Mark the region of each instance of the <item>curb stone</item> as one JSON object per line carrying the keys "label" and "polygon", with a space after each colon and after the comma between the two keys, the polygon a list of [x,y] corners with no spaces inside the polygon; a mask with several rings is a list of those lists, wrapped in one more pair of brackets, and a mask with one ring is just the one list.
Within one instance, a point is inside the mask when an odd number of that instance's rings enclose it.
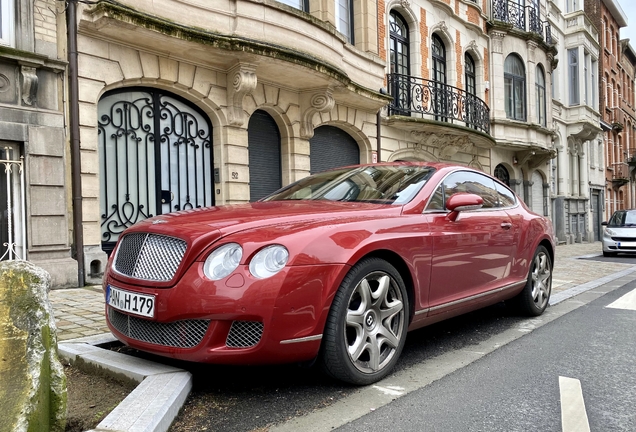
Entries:
{"label": "curb stone", "polygon": [[58,344],[58,354],[73,364],[84,364],[86,368],[96,368],[105,370],[115,376],[124,377],[140,384],[105,418],[91,432],[166,432],[178,414],[192,388],[192,377],[190,373],[181,369],[152,362],[101,348],[97,345],[114,342],[115,338],[110,333],[69,340]]}

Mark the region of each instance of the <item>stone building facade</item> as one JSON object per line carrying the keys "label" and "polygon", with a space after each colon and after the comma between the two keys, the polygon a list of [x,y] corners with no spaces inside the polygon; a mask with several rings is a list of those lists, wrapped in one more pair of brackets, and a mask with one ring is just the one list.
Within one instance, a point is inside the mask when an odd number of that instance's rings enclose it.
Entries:
{"label": "stone building facade", "polygon": [[603,201],[605,186],[605,170],[599,108],[599,65],[601,53],[597,29],[584,11],[581,3],[570,1],[560,5],[550,1],[550,18],[553,30],[553,39],[561,55],[553,77],[552,95],[553,105],[554,142],[557,156],[551,163],[552,177],[551,188],[553,212],[553,221],[558,239],[567,243],[599,240],[603,210]]}
{"label": "stone building facade", "polygon": [[314,172],[345,164],[400,160],[454,161],[491,172],[490,150],[495,144],[489,128],[488,91],[489,46],[486,28],[488,3],[465,0],[433,1],[316,0],[183,2],[138,0],[80,5],[78,15],[79,87],[84,251],[87,268],[102,269],[118,235],[126,226],[151,215],[200,206],[238,203],[256,200],[277,189]]}
{"label": "stone building facade", "polygon": [[532,210],[539,214],[552,217],[549,186],[551,177],[550,161],[556,154],[553,138],[552,100],[549,96],[557,52],[553,42],[551,24],[547,18],[548,2],[536,0],[524,2],[513,2],[505,0],[493,0],[491,7],[492,18],[488,32],[490,43],[490,94],[489,103],[491,108],[492,134],[497,143],[491,153],[493,174],[510,185]]}
{"label": "stone building facade", "polygon": [[0,0],[0,164],[2,168],[0,179],[0,254],[3,259],[12,258],[27,259],[50,272],[54,286],[68,286],[77,284],[77,266],[71,251],[71,223],[69,212],[71,207],[68,170],[69,158],[66,142],[66,103],[65,90],[66,56],[63,3],[53,0]]}

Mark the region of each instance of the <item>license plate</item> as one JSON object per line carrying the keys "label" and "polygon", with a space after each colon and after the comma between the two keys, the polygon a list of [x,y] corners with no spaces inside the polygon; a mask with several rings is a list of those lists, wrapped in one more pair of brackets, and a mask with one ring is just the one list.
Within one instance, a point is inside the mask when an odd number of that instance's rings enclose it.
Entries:
{"label": "license plate", "polygon": [[131,292],[119,289],[108,285],[107,287],[106,300],[107,304],[112,307],[122,311],[150,318],[154,318],[155,302],[155,296]]}

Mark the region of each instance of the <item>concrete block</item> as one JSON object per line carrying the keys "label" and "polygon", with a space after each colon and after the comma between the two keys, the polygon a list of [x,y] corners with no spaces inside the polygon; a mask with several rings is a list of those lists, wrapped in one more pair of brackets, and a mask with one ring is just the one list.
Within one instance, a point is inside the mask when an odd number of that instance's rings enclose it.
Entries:
{"label": "concrete block", "polygon": [[58,355],[73,363],[77,360],[77,357],[86,354],[98,352],[102,350],[101,348],[85,343],[78,343],[79,339],[75,339],[72,341],[66,341],[58,344]]}
{"label": "concrete block", "polygon": [[64,130],[61,128],[43,127],[29,126],[28,129],[29,138],[28,147],[28,151],[30,155],[41,155],[63,157],[64,153],[65,143]]}
{"label": "concrete block", "polygon": [[66,344],[81,344],[91,346],[93,346],[93,348],[102,349],[97,346],[101,345],[117,342],[117,339],[110,333],[104,333],[80,338],[67,341]]}
{"label": "concrete block", "polygon": [[82,366],[90,369],[94,368],[98,370],[108,370],[114,376],[124,377],[137,382],[141,382],[147,377],[152,375],[178,372],[182,370],[177,368],[156,363],[147,360],[129,356],[113,351],[101,349],[102,350],[89,352],[80,356],[76,361],[81,362]]}
{"label": "concrete block", "polygon": [[124,76],[118,63],[108,60],[91,56],[81,55],[78,58],[78,68],[79,76],[101,81],[107,84],[115,83],[123,80]]}
{"label": "concrete block", "polygon": [[111,44],[109,53],[110,59],[118,62],[125,79],[135,79],[143,76],[143,71],[138,51],[125,47],[119,45]]}
{"label": "concrete block", "polygon": [[159,63],[160,77],[159,77],[162,81],[166,81],[170,83],[174,83],[178,81],[179,64],[177,61],[169,59],[163,58],[159,58]]}
{"label": "concrete block", "polygon": [[28,160],[29,165],[28,166],[29,178],[31,185],[64,186],[65,176],[64,158],[58,157],[36,156],[31,156]]}
{"label": "concrete block", "polygon": [[97,431],[127,431],[131,432],[142,431],[162,432],[167,430],[183,405],[192,387],[192,375],[188,372],[182,371],[173,373],[157,375],[146,378],[136,389],[97,426]]}

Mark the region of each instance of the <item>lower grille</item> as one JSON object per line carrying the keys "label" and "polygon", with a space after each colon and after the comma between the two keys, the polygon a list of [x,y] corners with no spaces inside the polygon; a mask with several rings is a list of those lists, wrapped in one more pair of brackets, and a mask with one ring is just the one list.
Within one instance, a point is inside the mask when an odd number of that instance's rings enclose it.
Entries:
{"label": "lower grille", "polygon": [[192,348],[199,344],[207,331],[210,320],[184,320],[167,323],[161,323],[142,319],[122,313],[110,307],[109,306],[108,315],[110,323],[121,333],[129,338],[149,343],[165,346],[184,348]]}
{"label": "lower grille", "polygon": [[613,242],[614,241],[621,242],[636,242],[636,238],[634,237],[612,237]]}
{"label": "lower grille", "polygon": [[233,321],[233,322],[226,340],[226,346],[233,348],[245,348],[255,346],[260,341],[263,330],[263,323],[259,322],[243,321]]}

